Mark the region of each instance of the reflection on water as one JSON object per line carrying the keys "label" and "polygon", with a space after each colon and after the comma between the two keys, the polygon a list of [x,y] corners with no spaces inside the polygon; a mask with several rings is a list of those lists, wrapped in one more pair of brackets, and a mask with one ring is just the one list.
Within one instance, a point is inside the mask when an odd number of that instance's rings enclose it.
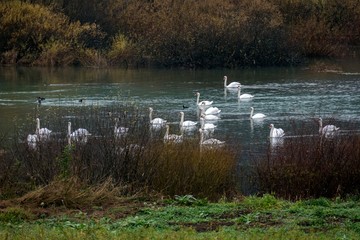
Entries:
{"label": "reflection on water", "polygon": [[[319,129],[314,119],[321,116],[326,124],[334,123],[346,131],[360,122],[360,73],[356,71],[321,73],[312,72],[306,69],[288,68],[267,69],[191,71],[185,70],[150,70],[93,69],[79,68],[53,69],[23,68],[0,68],[0,110],[1,114],[0,132],[8,132],[12,130],[15,123],[28,130],[29,119],[33,119],[37,114],[56,129],[58,124],[64,127],[69,119],[77,119],[76,111],[88,108],[105,108],[104,112],[123,105],[136,106],[143,117],[148,117],[148,107],[154,108],[154,115],[167,119],[172,124],[171,131],[179,132],[180,111],[185,112],[186,120],[199,121],[195,93],[200,91],[202,100],[214,101],[213,106],[221,109],[220,119],[216,121],[216,128],[212,137],[241,145],[244,159],[248,158],[254,149],[267,149],[270,123],[281,126],[288,136],[294,135],[292,123],[300,121],[308,133],[316,133]],[[254,95],[253,99],[246,101],[238,99],[237,90],[226,90],[223,86],[223,75],[228,75],[229,81],[241,81],[243,92]],[[255,111],[263,113],[268,117],[258,120],[249,120],[250,107],[254,107]],[[38,96],[46,98],[39,107],[36,100]],[[51,114],[57,111],[58,119],[50,118]],[[197,134],[197,130],[186,135]],[[355,123],[349,127],[348,122]]]}

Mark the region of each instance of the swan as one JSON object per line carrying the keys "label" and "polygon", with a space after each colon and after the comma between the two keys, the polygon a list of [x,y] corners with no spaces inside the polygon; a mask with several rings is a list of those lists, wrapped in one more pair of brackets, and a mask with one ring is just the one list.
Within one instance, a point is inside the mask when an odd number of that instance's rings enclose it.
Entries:
{"label": "swan", "polygon": [[205,146],[203,145],[207,146],[222,145],[226,142],[225,141],[221,141],[217,139],[213,138],[208,139],[204,140],[204,131],[203,129],[199,129],[200,135],[200,146]]}
{"label": "swan", "polygon": [[40,128],[40,119],[38,118],[36,118],[36,134],[37,134],[40,141],[44,141],[49,140],[51,132],[53,131],[46,128]]}
{"label": "swan", "polygon": [[156,118],[152,119],[153,108],[149,107],[149,114],[150,124],[155,125],[162,125],[166,123],[168,121],[161,118]]}
{"label": "swan", "polygon": [[254,96],[250,94],[241,94],[241,86],[239,86],[238,89],[238,98],[241,99],[252,99]]}
{"label": "swan", "polygon": [[220,113],[222,111],[216,107],[210,107],[204,111],[204,114],[207,115],[215,115]]}
{"label": "swan", "polygon": [[68,122],[68,141],[69,145],[71,144],[71,140],[73,140],[77,142],[86,143],[88,139],[88,135],[89,137],[91,135],[88,130],[83,128],[79,128],[73,132],[71,134],[71,122]]}
{"label": "swan", "polygon": [[224,87],[227,88],[234,88],[241,87],[241,84],[238,82],[232,82],[227,85],[227,76],[225,76],[223,77],[224,81]]}
{"label": "swan", "polygon": [[118,127],[118,123],[119,119],[117,118],[115,119],[114,134],[116,138],[119,138],[125,136],[128,132],[129,130],[130,129],[122,126]]}
{"label": "swan", "polygon": [[184,112],[180,112],[181,117],[180,124],[181,127],[193,127],[197,125],[197,122],[186,120],[188,121],[184,121]]}
{"label": "swan", "polygon": [[39,135],[33,134],[29,134],[27,137],[27,143],[29,147],[29,148],[34,149],[35,149],[38,141],[39,141],[38,136]]}
{"label": "swan", "polygon": [[274,125],[275,124],[270,124],[270,126],[269,126],[271,130],[270,129],[270,133],[269,137],[272,138],[280,138],[284,136],[285,134],[283,129],[279,128],[275,128]]}
{"label": "swan", "polygon": [[40,119],[38,118],[36,118],[36,127],[35,134],[28,134],[27,139],[28,146],[33,149],[37,148],[36,147],[37,142],[49,140],[50,136],[50,135],[52,131],[46,128],[40,128]]}
{"label": "swan", "polygon": [[205,119],[201,117],[200,116],[201,129],[206,130],[211,130],[213,131],[216,127],[217,126],[212,123],[205,123]]}
{"label": "swan", "polygon": [[219,120],[220,118],[219,116],[213,115],[211,114],[207,115],[203,113],[202,112],[201,116],[204,120],[215,121]]}
{"label": "swan", "polygon": [[169,134],[169,128],[170,128],[168,124],[166,124],[166,131],[164,137],[164,143],[181,143],[183,140],[183,135]]}
{"label": "swan", "polygon": [[198,92],[196,92],[197,100],[197,105],[200,107],[209,106],[214,102],[212,101],[200,101],[200,93]]}
{"label": "swan", "polygon": [[256,113],[258,114],[253,115],[254,109],[253,107],[249,108],[251,109],[250,116],[250,118],[255,119],[265,118],[266,116],[267,115],[260,113]]}
{"label": "swan", "polygon": [[327,125],[323,127],[323,125],[322,118],[319,118],[319,134],[324,135],[326,137],[331,137],[335,135],[336,133],[340,128],[335,126],[336,125]]}

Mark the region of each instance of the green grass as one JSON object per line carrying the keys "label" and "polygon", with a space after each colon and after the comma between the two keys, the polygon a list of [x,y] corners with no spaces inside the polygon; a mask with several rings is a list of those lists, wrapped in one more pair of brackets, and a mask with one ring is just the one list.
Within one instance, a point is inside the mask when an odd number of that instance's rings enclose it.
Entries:
{"label": "green grass", "polygon": [[123,218],[111,218],[107,216],[97,217],[89,213],[79,211],[75,214],[57,215],[37,219],[25,217],[8,217],[12,213],[16,216],[20,213],[30,215],[26,210],[3,209],[0,214],[0,239],[360,239],[360,201],[351,199],[345,200],[331,200],[323,198],[292,202],[274,198],[271,194],[260,197],[247,197],[229,202],[221,202],[211,203],[186,196],[184,198],[194,199],[191,204],[185,203],[178,197],[170,201],[146,202],[135,212]]}

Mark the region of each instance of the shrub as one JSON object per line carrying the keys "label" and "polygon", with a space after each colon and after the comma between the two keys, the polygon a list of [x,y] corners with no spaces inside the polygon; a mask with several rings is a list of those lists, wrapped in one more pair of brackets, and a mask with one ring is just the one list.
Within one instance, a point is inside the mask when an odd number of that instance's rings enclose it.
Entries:
{"label": "shrub", "polygon": [[[16,62],[26,64],[38,64],[57,65],[76,64],[78,59],[76,53],[83,48],[93,47],[92,43],[101,40],[104,34],[100,32],[95,24],[84,24],[82,25],[78,22],[70,22],[66,16],[60,13],[56,13],[47,7],[36,4],[23,3],[19,1],[5,1],[0,4],[0,51],[5,53],[13,52],[12,56],[16,57]],[[2,58],[3,63],[6,60],[13,62],[14,58],[9,58],[9,54]]]}

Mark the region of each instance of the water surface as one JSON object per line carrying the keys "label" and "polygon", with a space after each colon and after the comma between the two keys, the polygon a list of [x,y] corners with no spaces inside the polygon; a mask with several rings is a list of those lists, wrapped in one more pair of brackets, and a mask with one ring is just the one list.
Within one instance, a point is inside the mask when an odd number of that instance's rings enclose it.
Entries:
{"label": "water surface", "polygon": [[[325,124],[335,124],[344,129],[353,129],[360,125],[360,71],[358,66],[343,64],[344,72],[318,72],[302,68],[276,68],[233,70],[203,70],[199,71],[179,70],[158,70],[154,69],[138,70],[71,68],[50,69],[38,68],[0,68],[0,132],[10,132],[19,126],[24,129],[23,136],[27,136],[29,129],[34,128],[34,116],[39,116],[47,127],[59,132],[66,132],[67,122],[76,119],[76,110],[96,107],[108,109],[114,106],[128,104],[136,105],[143,116],[147,116],[149,107],[154,108],[154,117],[163,117],[173,124],[171,131],[178,134],[179,111],[185,111],[185,120],[198,121],[198,111],[195,93],[200,91],[202,100],[214,101],[213,105],[221,109],[220,120],[216,122],[217,127],[212,137],[232,143],[241,144],[244,156],[255,146],[265,146],[268,142],[269,124],[273,123],[277,127],[282,127],[288,136],[295,135],[291,123],[300,123],[309,132],[317,133],[318,127],[315,118],[322,117]],[[228,82],[239,81],[242,85],[242,93],[249,93],[255,96],[252,101],[238,101],[236,90],[223,90],[223,75],[228,75]],[[268,117],[259,121],[253,121],[249,119],[250,107],[255,107],[255,113],[264,113]],[[40,106],[36,101],[37,96],[46,97]],[[83,126],[95,134],[97,129],[93,126]],[[54,110],[58,112],[57,119],[50,117]]]}

